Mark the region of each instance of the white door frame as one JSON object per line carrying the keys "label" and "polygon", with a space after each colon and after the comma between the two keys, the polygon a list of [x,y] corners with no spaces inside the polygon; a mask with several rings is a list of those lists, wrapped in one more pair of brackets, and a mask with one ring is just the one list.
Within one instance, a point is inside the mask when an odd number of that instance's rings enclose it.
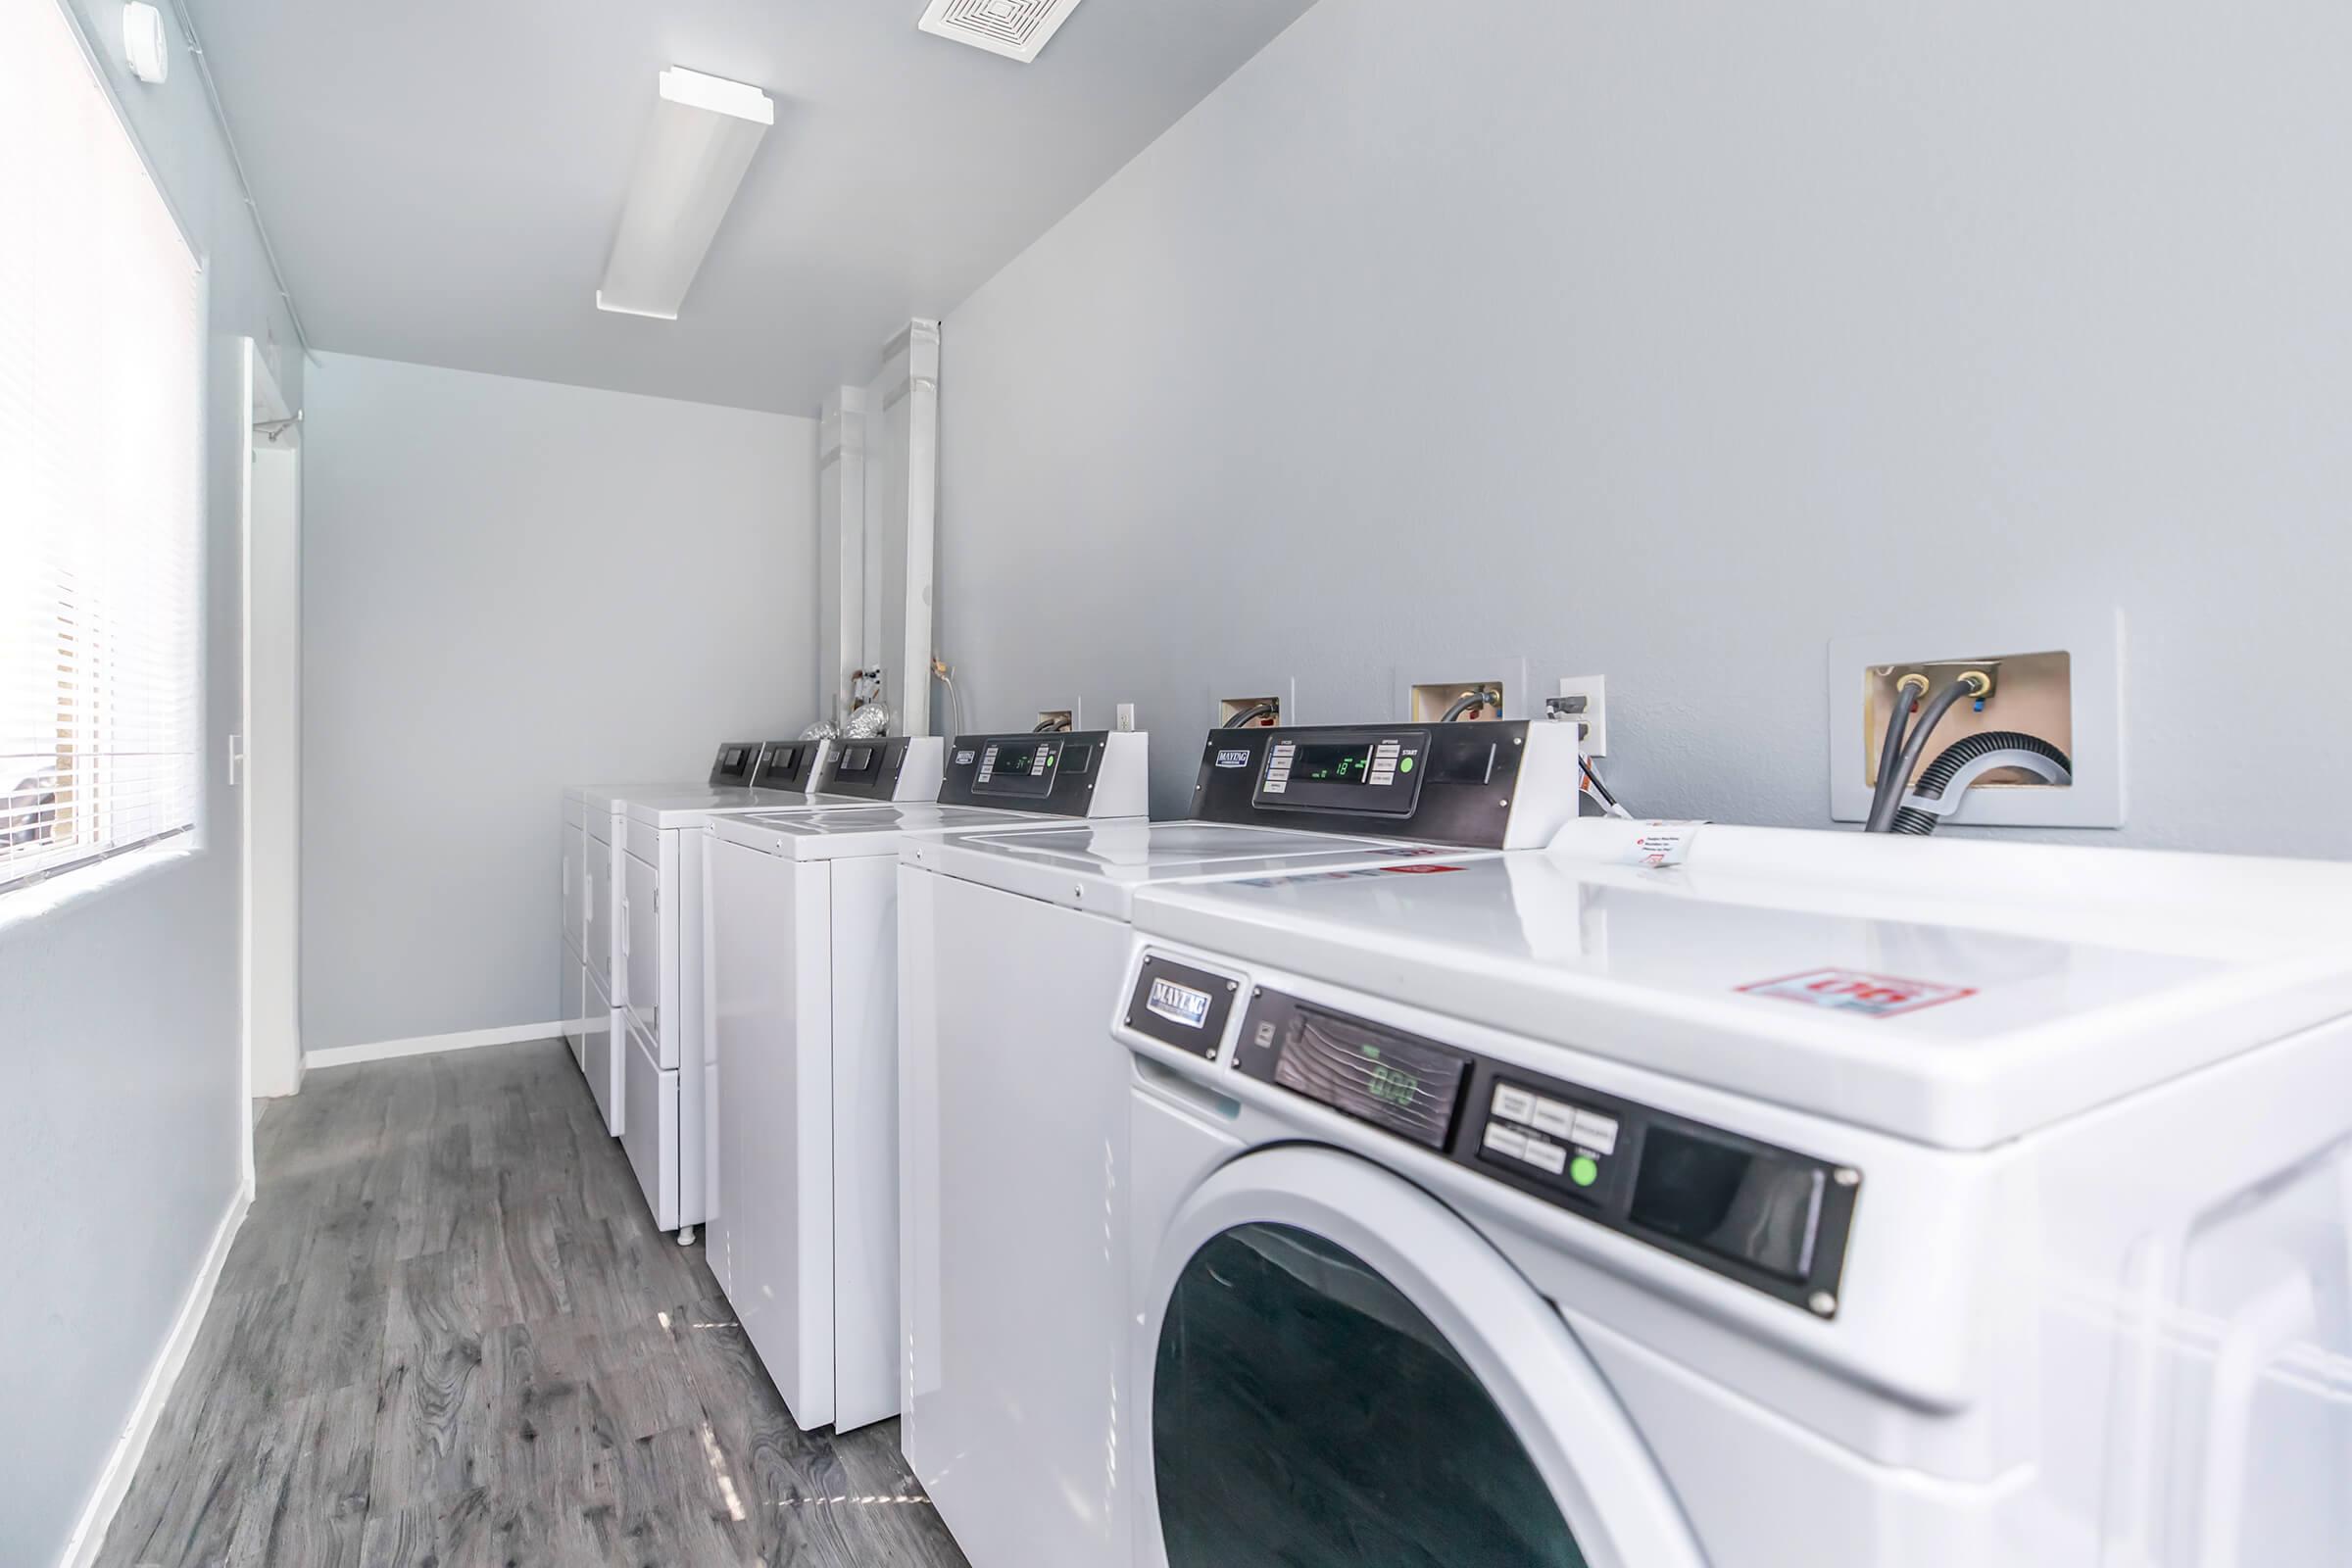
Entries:
{"label": "white door frame", "polygon": [[297,1093],[304,1068],[299,1035],[300,586],[300,426],[256,342],[247,338],[244,357],[248,418],[241,495],[242,588],[242,724],[232,762],[242,798],[241,1005],[248,1173],[249,1180],[251,1101]]}

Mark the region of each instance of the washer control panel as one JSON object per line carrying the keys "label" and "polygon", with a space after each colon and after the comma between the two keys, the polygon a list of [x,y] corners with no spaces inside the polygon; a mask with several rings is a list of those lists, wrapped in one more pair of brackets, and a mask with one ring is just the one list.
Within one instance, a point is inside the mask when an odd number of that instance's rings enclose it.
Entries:
{"label": "washer control panel", "polygon": [[1260,987],[1252,993],[1231,1060],[1232,1070],[1332,1108],[1539,1199],[1824,1317],[1833,1317],[1862,1175],[1852,1169]]}
{"label": "washer control panel", "polygon": [[[1304,726],[1213,730],[1205,740],[1191,813],[1200,820],[1411,838],[1465,847],[1503,848],[1519,799],[1532,736],[1527,721],[1494,721],[1429,726]],[[1552,801],[1541,809],[1574,810],[1573,795],[1563,805]]]}
{"label": "washer control panel", "polygon": [[814,787],[814,793],[883,801],[896,800],[899,782],[905,769],[911,742],[908,736],[836,740],[832,743]]}
{"label": "washer control panel", "polygon": [[707,781],[710,787],[743,787],[751,785],[765,756],[767,743],[752,741],[732,741],[720,743]]}
{"label": "washer control panel", "polygon": [[834,742],[828,738],[766,742],[751,781],[755,787],[805,794],[810,789]]}
{"label": "washer control panel", "polygon": [[1087,816],[1098,768],[1108,737],[1104,731],[957,736],[947,747],[941,804],[994,806],[1058,815]]}

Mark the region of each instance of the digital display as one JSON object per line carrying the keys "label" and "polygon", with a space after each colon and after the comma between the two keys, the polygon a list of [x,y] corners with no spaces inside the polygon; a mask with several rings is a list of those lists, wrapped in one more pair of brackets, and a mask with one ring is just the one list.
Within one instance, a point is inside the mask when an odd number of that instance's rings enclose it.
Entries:
{"label": "digital display", "polygon": [[1468,1063],[1465,1057],[1430,1043],[1333,1014],[1300,1007],[1291,1026],[1275,1066],[1273,1082],[1435,1150],[1446,1146]]}
{"label": "digital display", "polygon": [[994,770],[998,774],[1017,777],[1030,776],[1043,772],[1050,765],[1053,754],[1051,744],[1000,747],[997,756]]}
{"label": "digital display", "polygon": [[748,750],[744,748],[730,748],[724,753],[722,764],[723,769],[731,774],[742,769],[748,757]]}
{"label": "digital display", "polygon": [[1361,784],[1367,782],[1371,769],[1372,748],[1367,745],[1299,744],[1290,763],[1290,778],[1305,782],[1347,784]]}
{"label": "digital display", "polygon": [[852,774],[864,773],[872,769],[879,755],[878,750],[870,746],[852,746],[845,750],[836,772]]}

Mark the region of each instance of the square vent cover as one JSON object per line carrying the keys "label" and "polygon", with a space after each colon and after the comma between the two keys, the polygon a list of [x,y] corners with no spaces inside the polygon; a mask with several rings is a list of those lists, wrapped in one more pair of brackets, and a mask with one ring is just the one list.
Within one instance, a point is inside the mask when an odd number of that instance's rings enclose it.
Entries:
{"label": "square vent cover", "polygon": [[918,24],[923,30],[1024,63],[1032,62],[1081,0],[932,0]]}

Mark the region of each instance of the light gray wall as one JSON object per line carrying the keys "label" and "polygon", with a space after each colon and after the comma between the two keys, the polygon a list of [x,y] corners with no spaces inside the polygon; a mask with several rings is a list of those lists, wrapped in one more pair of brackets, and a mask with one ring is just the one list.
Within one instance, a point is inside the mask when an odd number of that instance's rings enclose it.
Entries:
{"label": "light gray wall", "polygon": [[1209,671],[1296,672],[1311,719],[1390,713],[1390,665],[1524,652],[1543,675],[1608,674],[1615,785],[1638,810],[1777,824],[1827,824],[1827,640],[1993,606],[2120,606],[2129,617],[2130,826],[2099,841],[2352,856],[2352,820],[2338,808],[2352,727],[2310,695],[2343,661],[2352,554],[2352,205],[2340,199],[2352,130],[2352,11],[2330,0],[2276,0],[2227,14],[2180,1],[1875,10],[1843,4],[1511,4],[1440,15],[1406,0],[1326,0],[946,320],[939,638],[984,722],[1023,720],[1048,694],[1081,688],[1091,715],[1131,698],[1155,731],[1154,808],[1180,808],[1197,760]]}
{"label": "light gray wall", "polygon": [[794,733],[807,722],[814,676],[814,420],[327,354],[313,376],[306,471],[303,706],[303,1026],[306,1051],[558,1019],[560,792],[572,783],[704,777],[718,740]]}
{"label": "light gray wall", "polygon": [[0,1301],[0,1563],[48,1564],[64,1549],[239,1185],[242,1125],[238,956],[240,825],[237,800],[216,763],[240,716],[241,617],[239,475],[244,426],[241,337],[275,338],[284,348],[280,384],[298,405],[304,376],[291,321],[280,305],[199,80],[181,54],[166,86],[141,87],[121,69],[122,6],[109,0],[71,0],[66,9],[80,24],[205,263],[209,318],[201,849],[34,917],[0,925],[0,1048],[11,1077],[0,1110],[0,1255],[16,1261]]}

